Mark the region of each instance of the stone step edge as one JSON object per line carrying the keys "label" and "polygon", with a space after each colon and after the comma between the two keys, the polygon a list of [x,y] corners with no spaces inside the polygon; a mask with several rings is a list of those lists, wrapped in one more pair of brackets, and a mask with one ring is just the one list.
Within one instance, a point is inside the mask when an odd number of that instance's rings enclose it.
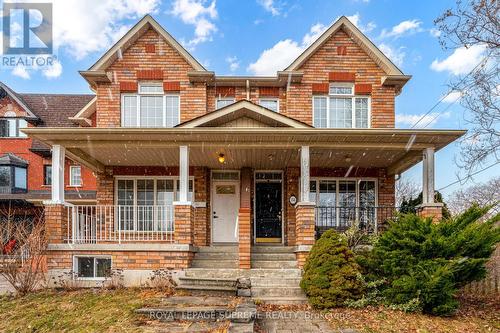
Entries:
{"label": "stone step edge", "polygon": [[180,284],[177,288],[178,289],[189,290],[193,290],[220,291],[227,291],[236,292],[237,288],[235,287],[224,286],[204,285],[181,284]]}
{"label": "stone step edge", "polygon": [[206,281],[212,281],[231,282],[237,282],[237,279],[235,278],[224,278],[206,277],[198,277],[184,276],[180,276],[179,279],[180,280],[195,281],[193,280]]}

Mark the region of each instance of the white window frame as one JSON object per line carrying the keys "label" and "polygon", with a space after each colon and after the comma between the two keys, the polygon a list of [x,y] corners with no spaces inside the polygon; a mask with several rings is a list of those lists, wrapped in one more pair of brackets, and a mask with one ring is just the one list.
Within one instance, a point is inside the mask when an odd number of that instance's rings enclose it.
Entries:
{"label": "white window frame", "polygon": [[[98,281],[103,281],[107,278],[105,277],[97,277],[95,276],[97,271],[97,263],[96,259],[107,259],[111,260],[111,270],[113,266],[113,260],[111,255],[93,255],[91,254],[87,255],[83,254],[73,255],[73,271],[75,275],[76,280]],[[78,266],[78,258],[93,258],[94,264],[94,277],[79,277]]]}
{"label": "white window frame", "polygon": [[[178,195],[179,189],[176,183],[180,180],[179,176],[115,176],[114,179],[114,203],[117,208],[118,206],[118,180],[133,180],[133,190],[134,196],[133,203],[134,211],[137,211],[138,204],[137,203],[137,180],[154,180],[153,190],[154,194],[153,200],[154,200],[153,206],[157,206],[157,180],[173,180],[173,193],[174,197],[173,202],[178,201],[176,194]],[[121,230],[123,232],[134,232],[138,231],[147,233],[148,232],[157,232],[154,231],[137,230],[137,226],[138,220],[134,213],[133,229]],[[193,181],[192,182],[192,201],[195,202],[195,181],[194,176],[190,176],[188,182],[188,193],[189,191],[189,182]],[[119,219],[115,219],[115,228],[118,229],[119,227],[118,223],[120,223]]]}
{"label": "white window frame", "polygon": [[[140,96],[155,96],[162,97],[162,126],[154,127],[146,127],[149,128],[167,128],[167,97],[177,97],[178,103],[178,112],[176,122],[172,127],[174,127],[180,123],[181,105],[181,99],[180,94],[176,93],[168,93],[146,92],[140,93],[141,85],[155,85],[162,86],[162,83],[149,81],[145,81],[138,84],[138,89],[137,93],[121,93],[121,127],[134,128],[142,128],[141,119],[141,112],[140,105],[141,107]],[[124,119],[125,121],[125,115],[124,104],[125,97],[136,97],[136,126],[125,126]]]}
{"label": "white window frame", "polygon": [[[230,105],[236,102],[236,101],[235,97],[218,97],[220,98],[216,98],[215,105],[215,109],[217,110]],[[218,102],[221,101],[230,101],[232,102],[222,107],[218,107]]]}
{"label": "white window frame", "polygon": [[[6,116],[8,117],[0,117],[1,120],[6,120],[8,124],[9,130],[9,136],[4,136],[0,137],[0,139],[26,139],[28,138],[26,134],[21,131],[23,129],[28,128],[28,124],[26,120],[24,118],[16,117],[12,117]],[[11,132],[12,126],[13,123],[14,125],[14,130],[15,132],[13,136]],[[23,126],[25,127],[21,127],[21,122]]]}
{"label": "white window frame", "polygon": [[275,112],[278,113],[280,113],[280,107],[279,98],[274,98],[270,97],[272,98],[259,98],[259,105],[265,107],[262,105],[262,101],[274,101],[276,102],[276,106],[277,108]]}
{"label": "white window frame", "polygon": [[[81,187],[83,182],[82,179],[82,173],[81,166],[77,165],[72,165],[71,167],[70,165],[69,176],[69,186],[74,187]],[[79,169],[79,184],[75,184],[73,178],[73,170],[77,170],[75,169]]]}
{"label": "white window frame", "polygon": [[[359,182],[364,181],[373,181],[375,184],[375,207],[378,207],[378,179],[373,177],[310,177],[310,181],[316,181],[316,204],[318,204],[319,196],[319,182],[324,180],[325,181],[336,181],[336,192],[335,207],[339,207],[339,181],[356,181],[356,207],[360,207],[359,185]],[[301,182],[298,183],[301,184]]]}
{"label": "white window frame", "polygon": [[[312,100],[313,120],[313,124],[315,117],[315,110],[314,105],[315,99],[326,99],[326,116],[327,128],[339,128],[337,127],[330,127],[330,98],[340,98],[351,99],[351,127],[346,128],[360,128],[362,129],[371,128],[371,96],[367,95],[356,95],[354,89],[354,84],[350,83],[330,83],[329,88],[328,94],[324,95],[317,95],[313,96]],[[356,99],[367,99],[368,108],[367,113],[367,127],[356,127]],[[352,94],[330,94],[332,87],[351,87],[352,91]]]}

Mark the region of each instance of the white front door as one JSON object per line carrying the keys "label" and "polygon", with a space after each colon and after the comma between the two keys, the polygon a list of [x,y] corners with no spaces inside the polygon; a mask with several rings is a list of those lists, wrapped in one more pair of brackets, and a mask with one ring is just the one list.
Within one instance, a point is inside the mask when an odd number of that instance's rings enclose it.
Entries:
{"label": "white front door", "polygon": [[212,243],[234,243],[238,241],[238,226],[237,221],[240,204],[239,195],[239,182],[235,181],[212,181]]}

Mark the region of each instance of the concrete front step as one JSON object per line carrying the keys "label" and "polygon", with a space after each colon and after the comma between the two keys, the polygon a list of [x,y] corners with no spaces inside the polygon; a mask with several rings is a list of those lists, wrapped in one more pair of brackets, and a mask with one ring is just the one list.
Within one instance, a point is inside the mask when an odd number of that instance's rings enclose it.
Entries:
{"label": "concrete front step", "polygon": [[182,284],[177,287],[178,290],[183,290],[195,295],[200,295],[223,296],[236,296],[236,291],[237,291],[236,287],[220,286],[206,285],[186,284]]}
{"label": "concrete front step", "polygon": [[256,287],[252,286],[251,291],[252,297],[305,297],[304,293],[300,287],[275,287],[277,286],[269,287]]}
{"label": "concrete front step", "polygon": [[195,254],[194,260],[238,260],[239,258],[238,253],[228,252],[199,252]]}
{"label": "concrete front step", "polygon": [[211,286],[216,286],[231,287],[235,288],[236,286],[236,279],[232,278],[208,278],[186,277],[179,277],[180,285],[188,285]]}
{"label": "concrete front step", "polygon": [[307,298],[305,297],[252,297],[253,300],[258,304],[258,303],[265,304],[288,305],[293,304],[307,304],[308,302]]}
{"label": "concrete front step", "polygon": [[276,278],[280,279],[285,278],[301,278],[301,270],[297,268],[279,269],[266,269],[262,268],[248,269],[235,269],[213,268],[189,268],[185,270],[185,276],[188,277],[213,278],[236,278],[240,277],[267,278]]}
{"label": "concrete front step", "polygon": [[272,261],[287,260],[287,261],[296,260],[296,255],[293,253],[252,253],[251,256],[251,260],[254,261],[264,260],[268,261]]}
{"label": "concrete front step", "polygon": [[251,248],[251,252],[254,253],[294,253],[295,249],[295,247],[291,246],[263,246],[257,245],[259,246],[254,246]]}
{"label": "concrete front step", "polygon": [[301,279],[300,277],[294,278],[278,278],[280,279],[274,278],[273,278],[251,277],[251,283],[252,287],[298,287],[300,284]]}
{"label": "concrete front step", "polygon": [[206,246],[198,247],[197,250],[198,253],[238,253],[238,246],[228,245],[216,245],[212,246]]}
{"label": "concrete front step", "polygon": [[239,264],[238,260],[228,259],[230,260],[224,259],[213,259],[215,260],[210,259],[208,260],[198,259],[195,257],[192,262],[191,265],[192,268],[226,268],[230,269],[233,268],[237,268]]}
{"label": "concrete front step", "polygon": [[251,264],[252,268],[273,268],[280,269],[293,268],[297,268],[297,261],[293,260],[286,261],[282,260],[281,261],[269,260],[261,260],[257,261],[251,261]]}

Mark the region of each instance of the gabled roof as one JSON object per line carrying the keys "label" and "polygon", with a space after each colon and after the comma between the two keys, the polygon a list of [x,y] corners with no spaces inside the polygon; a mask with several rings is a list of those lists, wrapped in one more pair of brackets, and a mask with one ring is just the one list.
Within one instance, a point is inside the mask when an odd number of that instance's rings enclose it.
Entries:
{"label": "gabled roof", "polygon": [[93,65],[85,73],[105,70],[108,67],[118,58],[118,53],[123,52],[127,49],[145,32],[150,28],[154,30],[168,42],[196,71],[206,71],[206,69],[179,43],[155,20],[150,15],[146,15],[133,27],[114,45]]}
{"label": "gabled roof", "polygon": [[11,153],[8,153],[0,157],[0,165],[12,165],[26,167],[29,163],[25,160],[21,158],[16,155]]}
{"label": "gabled roof", "polygon": [[303,128],[311,128],[311,126],[307,124],[283,115],[261,106],[246,100],[241,100],[232,104],[177,125],[176,127],[181,128],[210,127],[223,127],[223,125],[241,118],[251,119],[268,127],[280,127]]}
{"label": "gabled roof", "polygon": [[384,54],[346,17],[342,16],[332,25],[312,44],[297,58],[284,71],[294,71],[299,70],[302,65],[334,34],[341,29],[357,42],[374,61],[389,75],[404,75],[402,71]]}
{"label": "gabled roof", "polygon": [[11,98],[25,111],[28,116],[27,118],[30,118],[35,121],[40,119],[33,113],[20,95],[16,93],[12,90],[6,85],[2,82],[0,80],[0,89],[3,89],[10,98]]}

